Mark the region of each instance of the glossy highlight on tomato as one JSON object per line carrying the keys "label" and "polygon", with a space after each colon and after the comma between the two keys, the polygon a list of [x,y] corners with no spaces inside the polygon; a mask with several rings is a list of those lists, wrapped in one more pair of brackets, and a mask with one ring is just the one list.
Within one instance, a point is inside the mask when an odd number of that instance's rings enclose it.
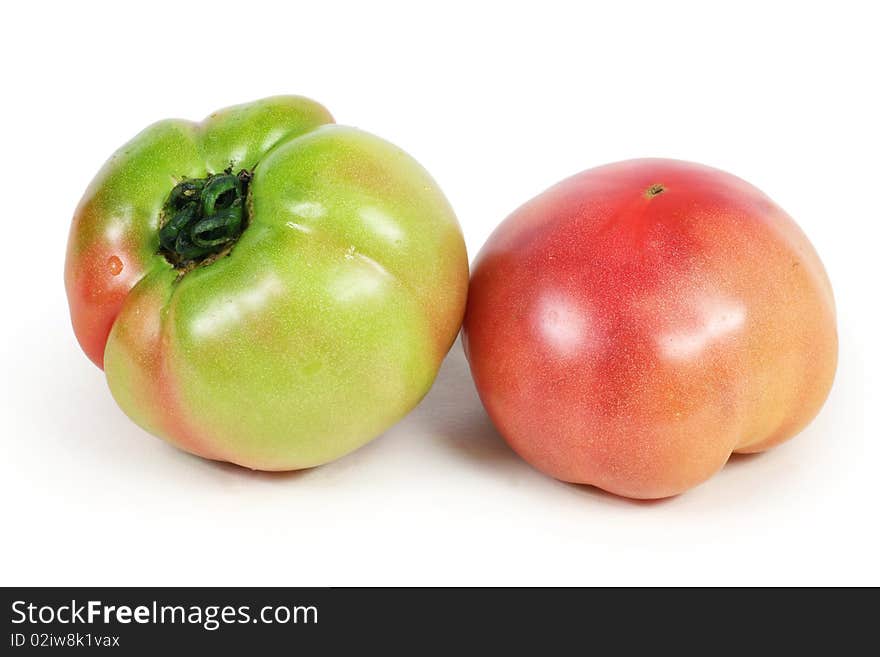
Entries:
{"label": "glossy highlight on tomato", "polygon": [[520,207],[494,231],[474,263],[463,333],[466,352],[478,392],[494,423],[516,452],[537,468],[563,481],[595,485],[616,494],[636,498],[659,498],[677,494],[702,482],[723,466],[732,453],[762,452],[796,435],[816,416],[830,390],[837,363],[836,319],[831,285],[817,253],[792,219],[763,193],[735,176],[701,165],[672,160],[650,159],[621,162],[588,170],[563,181]]}
{"label": "glossy highlight on tomato", "polygon": [[194,454],[266,471],[312,467],[342,456],[375,437],[408,412],[426,394],[461,324],[468,281],[467,257],[461,231],[449,203],[427,172],[402,150],[368,133],[335,124],[325,107],[305,98],[285,95],[223,109],[201,123],[167,119],[149,127],[117,151],[94,178],[74,214],[68,246],[65,279],[74,331],[86,355],[105,370],[110,390],[122,409],[143,428]]}

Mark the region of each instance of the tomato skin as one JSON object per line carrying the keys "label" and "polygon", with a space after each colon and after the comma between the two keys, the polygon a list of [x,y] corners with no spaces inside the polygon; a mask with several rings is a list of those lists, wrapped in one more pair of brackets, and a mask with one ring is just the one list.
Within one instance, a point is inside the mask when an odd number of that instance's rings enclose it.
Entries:
{"label": "tomato skin", "polygon": [[106,241],[93,244],[80,257],[85,264],[80,268],[68,268],[65,273],[65,280],[75,334],[85,354],[99,367],[103,369],[104,350],[109,333],[130,289],[144,273],[125,246]]}
{"label": "tomato skin", "polygon": [[[280,96],[219,110],[203,121],[164,120],[149,127],[117,151],[94,178],[74,214],[68,245],[65,278],[74,331],[88,358],[104,369],[112,395],[126,414],[144,429],[193,454],[261,470],[287,470],[311,467],[336,459],[374,438],[410,411],[428,391],[462,323],[468,280],[467,256],[461,231],[450,205],[428,173],[402,150],[368,133],[336,124],[324,106],[302,97]],[[248,183],[237,208],[246,207],[246,221],[235,242],[199,261],[160,249],[159,232],[167,199],[183,180],[194,186],[225,175],[228,168]]]}
{"label": "tomato skin", "polygon": [[593,485],[632,498],[659,498],[677,494],[707,479],[725,463],[731,452],[761,452],[795,435],[818,413],[830,389],[837,362],[836,318],[831,286],[816,252],[794,222],[762,192],[732,175],[700,165],[670,160],[634,160],[591,169],[561,182],[519,208],[496,229],[474,262],[463,334],[466,352],[480,397],[497,428],[518,454],[537,468],[564,481]]}

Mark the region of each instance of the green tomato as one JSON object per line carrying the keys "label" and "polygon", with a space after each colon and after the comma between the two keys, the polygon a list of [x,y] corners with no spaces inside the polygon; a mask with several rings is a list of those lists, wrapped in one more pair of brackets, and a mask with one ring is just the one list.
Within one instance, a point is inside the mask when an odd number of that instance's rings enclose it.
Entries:
{"label": "green tomato", "polygon": [[468,279],[467,257],[460,229],[448,201],[424,169],[399,148],[362,131],[338,125],[321,105],[301,97],[275,97],[218,111],[200,123],[172,119],[152,125],[115,153],[92,182],[75,213],[69,241],[65,277],[74,330],[86,354],[105,370],[111,393],[124,411],[142,427],[191,453],[265,470],[299,469],[331,461],[365,444],[408,413],[427,392],[461,325]]}

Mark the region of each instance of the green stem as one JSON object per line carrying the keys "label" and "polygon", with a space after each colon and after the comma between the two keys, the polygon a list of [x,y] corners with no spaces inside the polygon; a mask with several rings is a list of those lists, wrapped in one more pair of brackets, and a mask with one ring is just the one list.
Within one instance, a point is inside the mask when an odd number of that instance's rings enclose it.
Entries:
{"label": "green stem", "polygon": [[248,170],[242,170],[233,176],[230,169],[220,174],[213,174],[203,179],[188,179],[181,182],[172,189],[163,209],[163,218],[159,231],[160,252],[177,268],[187,268],[227,249],[239,238],[246,225],[246,199],[252,175]]}

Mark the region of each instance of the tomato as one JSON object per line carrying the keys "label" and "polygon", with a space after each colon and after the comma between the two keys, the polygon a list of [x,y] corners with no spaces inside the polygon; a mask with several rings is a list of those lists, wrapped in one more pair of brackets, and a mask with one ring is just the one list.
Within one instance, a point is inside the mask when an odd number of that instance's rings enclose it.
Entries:
{"label": "tomato", "polygon": [[428,390],[461,324],[468,280],[467,257],[459,225],[445,197],[424,169],[400,149],[365,132],[337,125],[323,106],[300,97],[275,97],[218,111],[201,123],[167,119],[148,128],[114,154],[88,188],[74,215],[69,241],[65,277],[74,331],[86,354],[105,371],[110,390],[122,409],[140,426],[189,452],[257,469],[282,470],[309,467],[335,459],[372,439],[412,409]]}
{"label": "tomato", "polygon": [[797,434],[817,413],[828,395],[836,368],[837,346],[835,311],[830,282],[815,251],[794,221],[765,195],[738,177],[704,166],[679,161],[648,159],[623,162],[585,171],[554,186],[519,208],[496,229],[474,262],[464,327],[465,349],[480,397],[497,427],[516,452],[535,467],[561,480],[594,485],[614,493],[635,498],[658,498],[677,494],[709,478],[733,453],[762,452]]}

